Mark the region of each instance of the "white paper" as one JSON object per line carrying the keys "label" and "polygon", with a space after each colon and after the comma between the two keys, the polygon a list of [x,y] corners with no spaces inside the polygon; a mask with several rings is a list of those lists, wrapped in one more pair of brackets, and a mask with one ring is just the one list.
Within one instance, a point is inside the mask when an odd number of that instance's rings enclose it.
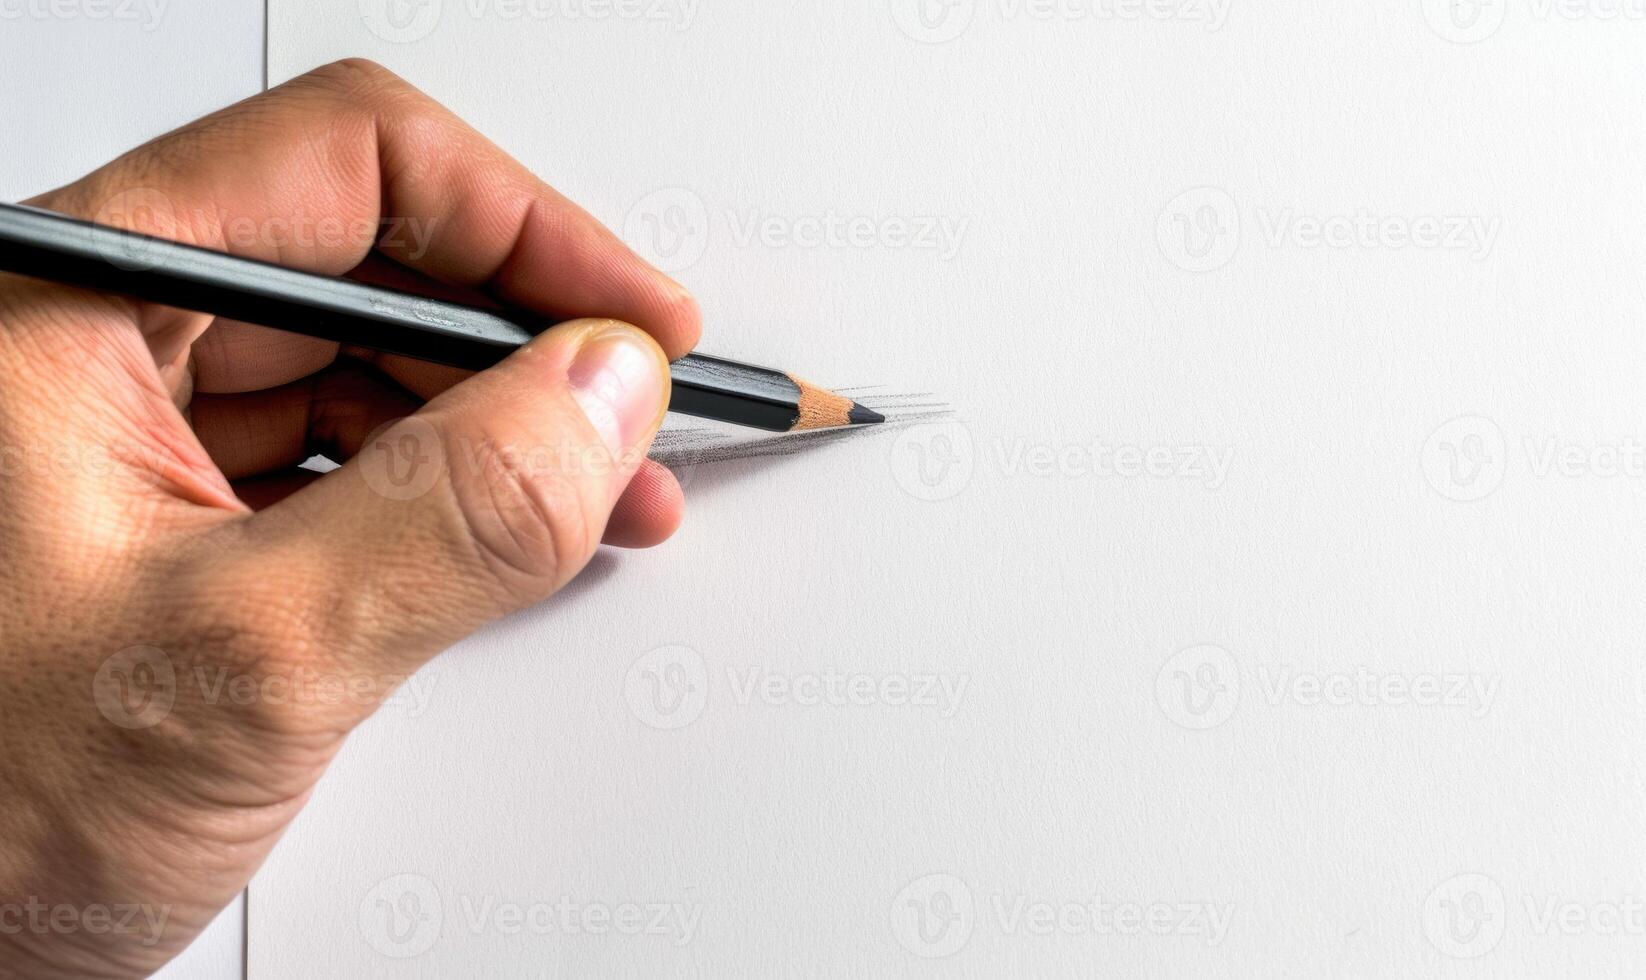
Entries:
{"label": "white paper", "polygon": [[937,393],[956,420],[841,441],[804,454],[696,468],[686,527],[654,553],[604,555],[567,593],[453,648],[353,739],[251,892],[251,976],[1017,975],[1346,976],[1629,974],[1645,967],[1641,742],[1646,400],[1641,394],[1646,22],[1598,6],[1189,2],[856,2],[805,5],[735,0],[366,3],[272,0],[270,54],[275,81],[346,54],[379,59],[458,111],[696,290],[706,312],[705,350],[803,371],[822,384]]}
{"label": "white paper", "polygon": [[263,79],[263,5],[253,0],[0,0],[0,93],[5,109],[5,138],[10,143],[0,175],[0,200],[16,201],[71,182],[127,150],[219,108],[259,92]]}

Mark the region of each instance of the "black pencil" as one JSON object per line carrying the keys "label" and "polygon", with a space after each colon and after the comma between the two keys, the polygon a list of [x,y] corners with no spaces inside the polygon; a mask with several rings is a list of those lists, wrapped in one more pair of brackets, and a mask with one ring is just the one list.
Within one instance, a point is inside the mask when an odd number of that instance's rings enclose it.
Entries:
{"label": "black pencil", "polygon": [[[0,204],[0,270],[272,327],[350,345],[475,370],[493,366],[550,323],[339,278],[318,275],[105,226],[30,207]],[[692,353],[672,363],[672,411],[769,431],[783,432],[880,423],[883,415],[780,371]]]}

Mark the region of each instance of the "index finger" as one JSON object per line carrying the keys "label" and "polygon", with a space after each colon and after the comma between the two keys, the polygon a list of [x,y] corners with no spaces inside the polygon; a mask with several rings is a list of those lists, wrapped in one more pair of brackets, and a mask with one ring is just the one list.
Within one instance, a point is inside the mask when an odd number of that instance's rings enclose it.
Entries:
{"label": "index finger", "polygon": [[[76,183],[36,200],[43,207],[104,221],[109,203],[136,189],[164,201],[167,216],[135,211],[116,223],[267,261],[332,275],[353,269],[374,249],[441,282],[485,290],[500,301],[556,320],[590,316],[623,319],[649,331],[672,359],[694,347],[701,327],[697,304],[685,289],[638,257],[606,228],[440,105],[379,65],[356,59],[328,65],[142,146]],[[210,320],[196,317],[172,324],[175,343],[190,344]],[[142,227],[161,218],[167,227]]]}

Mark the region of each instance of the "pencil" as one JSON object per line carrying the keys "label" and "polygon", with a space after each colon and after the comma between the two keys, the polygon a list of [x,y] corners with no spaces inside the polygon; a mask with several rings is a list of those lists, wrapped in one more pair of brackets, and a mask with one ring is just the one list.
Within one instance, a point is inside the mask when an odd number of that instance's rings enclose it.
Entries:
{"label": "pencil", "polygon": [[[0,270],[285,330],[332,341],[473,370],[491,367],[550,324],[516,313],[504,313],[334,277],[323,276],[114,228],[27,206],[0,204]],[[881,423],[883,415],[785,372],[692,353],[670,364],[673,387],[670,411],[773,432],[784,432]]]}

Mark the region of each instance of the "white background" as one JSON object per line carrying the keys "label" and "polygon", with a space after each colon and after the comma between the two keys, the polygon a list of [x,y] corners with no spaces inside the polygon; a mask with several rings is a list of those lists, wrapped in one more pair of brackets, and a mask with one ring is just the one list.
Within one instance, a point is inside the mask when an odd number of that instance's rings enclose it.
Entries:
{"label": "white background", "polygon": [[[936,392],[957,408],[953,425],[883,432],[796,457],[699,468],[682,535],[657,553],[611,557],[568,595],[461,644],[429,669],[426,710],[388,710],[357,735],[252,890],[251,967],[258,978],[330,967],[361,975],[952,975],[1371,976],[1626,975],[1643,970],[1642,879],[1642,412],[1646,21],[1583,6],[1286,0],[1218,5],[1011,2],[910,0],[366,4],[274,0],[270,67],[275,80],[346,53],[380,59],[457,109],[694,288],[705,305],[705,348],[797,368],[823,382]],[[743,687],[751,676],[803,684],[832,670],[892,684],[930,674],[968,684],[957,710],[906,704],[884,687],[847,706]],[[542,915],[563,901],[581,909],[673,901],[702,913],[693,938],[576,931]],[[1077,906],[1095,901],[1158,911],[1161,933],[1092,922]],[[959,229],[958,247],[921,248],[907,228],[934,216]],[[1230,912],[1226,934],[1206,935],[1206,908]],[[831,241],[829,217],[865,225]]]}
{"label": "white background", "polygon": [[[1646,898],[1642,572],[1643,423],[1646,21],[1610,5],[1275,2],[1199,8],[961,1],[920,10],[901,0],[794,6],[742,0],[660,3],[660,22],[580,2],[512,16],[493,3],[385,5],[276,0],[274,77],[349,53],[380,59],[452,105],[697,290],[710,323],[705,348],[810,370],[819,382],[938,392],[958,409],[954,424],[894,431],[772,464],[742,463],[690,472],[690,523],[667,550],[605,559],[567,595],[459,646],[426,671],[427,705],[392,707],[357,735],[253,888],[252,975],[892,975],[1433,976],[1638,975],[1646,940],[1615,913]],[[698,912],[692,940],[509,928],[497,906],[534,910],[565,901],[584,909],[664,902]],[[870,704],[839,706],[737,693],[752,670],[794,682],[836,671],[872,678]],[[896,703],[884,685],[931,675],[966,687],[954,708]],[[1163,934],[1113,929],[1112,906],[1164,909]],[[891,230],[936,217],[961,233],[927,250]],[[812,241],[831,215],[870,220],[862,238]],[[1230,916],[1217,941],[1190,929],[1183,908]],[[1098,899],[1112,907],[1106,932],[1066,908]],[[199,83],[168,82],[165,110],[203,97]],[[1043,934],[1013,909],[1059,912]],[[410,895],[425,917],[387,929]],[[78,102],[31,124],[55,133]]]}

